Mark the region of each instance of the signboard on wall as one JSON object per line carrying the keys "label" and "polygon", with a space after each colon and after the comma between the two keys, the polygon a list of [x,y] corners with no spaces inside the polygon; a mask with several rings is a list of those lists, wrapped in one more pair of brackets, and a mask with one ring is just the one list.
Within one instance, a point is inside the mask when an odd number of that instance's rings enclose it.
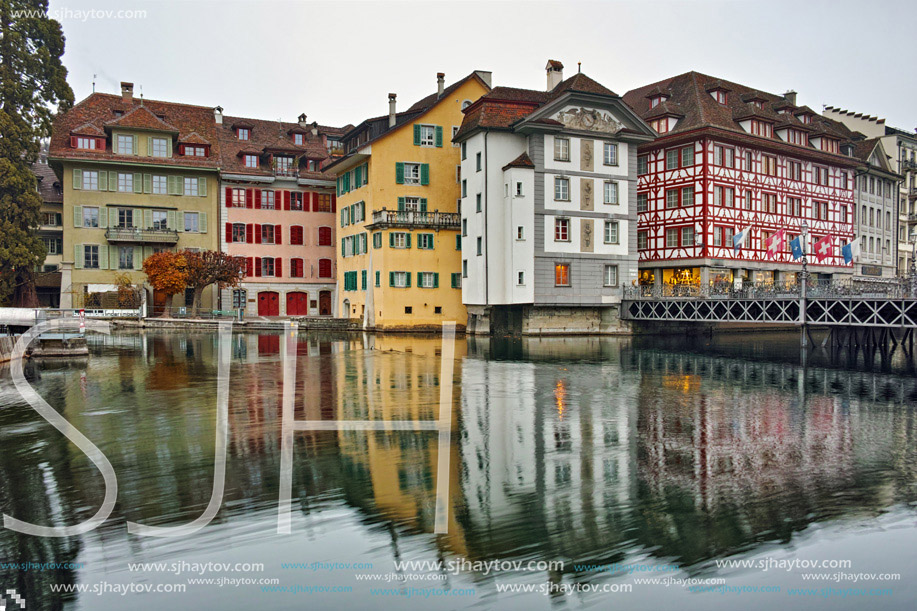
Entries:
{"label": "signboard on wall", "polygon": [[881,277],[882,273],[881,267],[876,265],[861,265],[861,274],[868,276],[874,276]]}

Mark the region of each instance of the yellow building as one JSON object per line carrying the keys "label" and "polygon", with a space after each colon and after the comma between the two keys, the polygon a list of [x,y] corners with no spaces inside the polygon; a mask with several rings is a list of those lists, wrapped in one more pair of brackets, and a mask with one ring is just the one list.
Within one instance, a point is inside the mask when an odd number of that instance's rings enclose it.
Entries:
{"label": "yellow building", "polygon": [[[122,96],[94,93],[55,121],[48,159],[63,187],[63,235],[61,271],[61,307],[91,307],[95,305],[89,295],[115,291],[117,277],[125,273],[135,285],[142,286],[147,279],[142,271],[142,261],[156,251],[175,249],[218,250],[217,210],[219,177],[219,146],[215,133],[214,112],[212,108],[133,98],[133,84],[122,83]],[[147,294],[154,307],[189,305],[187,295],[178,295],[167,305],[163,295]],[[202,296],[202,308],[216,307],[215,288],[209,286]]]}
{"label": "yellow building", "polygon": [[338,311],[342,317],[362,318],[365,327],[381,330],[440,330],[442,321],[455,321],[460,329],[465,326],[466,314],[461,295],[460,190],[460,150],[450,139],[462,123],[462,110],[490,89],[490,72],[476,71],[449,87],[444,87],[444,74],[438,74],[438,91],[398,114],[394,94],[389,94],[389,115],[366,120],[343,136],[346,156],[326,169],[337,177],[340,254],[337,267]]}

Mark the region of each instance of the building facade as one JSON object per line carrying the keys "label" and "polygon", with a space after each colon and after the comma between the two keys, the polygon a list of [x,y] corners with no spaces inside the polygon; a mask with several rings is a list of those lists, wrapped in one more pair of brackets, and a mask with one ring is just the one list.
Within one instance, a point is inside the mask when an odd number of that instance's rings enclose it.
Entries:
{"label": "building facade", "polygon": [[60,298],[61,266],[63,259],[63,191],[61,183],[48,163],[46,152],[43,152],[37,162],[32,165],[32,170],[37,179],[37,187],[41,200],[39,235],[46,249],[46,257],[42,265],[36,271],[35,282],[39,305],[43,307],[60,307]]}
{"label": "building facade", "polygon": [[[848,130],[804,106],[797,106],[795,92],[780,96],[694,72],[688,73],[627,92],[623,99],[660,134],[657,140],[640,148],[637,160],[639,183],[636,203],[639,215],[637,242],[640,265],[640,284],[658,286],[793,282],[801,270],[801,260],[794,260],[789,243],[807,226],[810,272],[823,278],[850,275],[853,267],[845,264],[840,248],[853,239],[854,171],[857,166]],[[743,248],[734,249],[734,235],[749,228]],[[827,237],[824,258],[813,257],[815,244]],[[768,238],[774,236],[779,247],[768,251]]]}
{"label": "building facade", "polygon": [[246,259],[245,277],[238,287],[221,291],[220,302],[223,309],[244,309],[247,314],[266,316],[332,316],[336,305],[335,254],[335,221],[336,199],[333,180],[322,174],[322,167],[338,154],[342,129],[309,124],[303,114],[295,124],[224,116],[218,108],[215,117],[221,145],[220,208],[221,243],[223,252]]}
{"label": "building facade", "polygon": [[396,112],[396,95],[389,94],[389,114],[364,121],[343,135],[346,156],[327,167],[337,178],[338,237],[338,316],[362,319],[364,327],[385,330],[439,330],[443,321],[455,321],[463,328],[466,316],[461,300],[459,223],[459,147],[451,141],[462,122],[462,110],[490,90],[490,73],[477,71],[446,88],[443,74],[438,74],[438,90],[401,113]]}
{"label": "building facade", "polygon": [[545,91],[497,87],[469,107],[456,138],[461,149],[462,299],[468,310],[468,332],[485,334],[508,331],[526,333],[616,330],[622,286],[636,280],[636,147],[652,140],[656,134],[614,93],[582,73],[564,80],[562,63],[551,60],[547,66],[547,87]]}
{"label": "building facade", "polygon": [[823,115],[841,123],[851,130],[861,133],[868,138],[878,138],[889,158],[891,171],[899,177],[895,191],[897,215],[895,231],[896,244],[892,246],[898,275],[903,276],[908,274],[912,265],[915,234],[917,223],[917,132],[909,132],[886,125],[885,119],[846,110],[831,106],[826,106]]}
{"label": "building facade", "polygon": [[855,155],[862,165],[856,171],[855,239],[859,240],[859,256],[854,259],[854,279],[894,278],[897,272],[898,232],[898,187],[901,177],[892,170],[891,161],[885,150],[881,138],[872,138],[856,143]]}
{"label": "building facade", "polygon": [[[115,291],[118,275],[125,274],[135,286],[145,284],[141,261],[158,250],[183,249],[218,250],[218,227],[213,227],[218,198],[219,147],[212,108],[133,98],[133,84],[123,82],[121,96],[93,93],[55,121],[48,158],[62,184],[64,225],[61,270],[61,307],[82,307],[93,304],[92,294]],[[164,295],[150,292],[149,299],[157,312],[163,307],[189,305],[189,295],[177,295],[167,304]],[[208,287],[201,298],[204,309],[217,306],[214,287]]]}

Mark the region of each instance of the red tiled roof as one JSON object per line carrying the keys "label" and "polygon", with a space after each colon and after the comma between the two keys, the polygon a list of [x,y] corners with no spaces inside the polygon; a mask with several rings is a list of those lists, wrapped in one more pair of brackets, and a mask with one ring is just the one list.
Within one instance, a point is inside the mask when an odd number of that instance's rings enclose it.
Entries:
{"label": "red tiled roof", "polygon": [[518,167],[523,168],[534,168],[535,166],[533,162],[527,153],[523,152],[521,155],[506,165],[502,168],[504,171],[510,168]]}
{"label": "red tiled roof", "polygon": [[80,135],[87,136],[104,137],[106,134],[104,130],[92,123],[86,123],[71,130],[71,135]]}
{"label": "red tiled roof", "polygon": [[154,114],[145,106],[138,106],[127,112],[122,116],[106,122],[105,125],[110,127],[162,131],[177,133],[178,131],[174,126],[161,119]]}
{"label": "red tiled roof", "polygon": [[210,145],[211,143],[196,132],[191,132],[191,133],[184,135],[179,136],[178,142],[183,144],[204,145]]}
{"label": "red tiled roof", "polygon": [[62,190],[60,187],[60,182],[52,168],[47,163],[37,162],[31,165],[31,169],[38,179],[38,190],[43,202],[54,203],[62,203],[63,199]]}

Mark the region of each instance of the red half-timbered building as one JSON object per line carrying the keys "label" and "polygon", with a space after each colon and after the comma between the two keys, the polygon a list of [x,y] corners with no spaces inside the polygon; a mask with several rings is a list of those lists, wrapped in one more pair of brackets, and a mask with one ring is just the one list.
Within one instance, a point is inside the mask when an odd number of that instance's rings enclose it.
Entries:
{"label": "red half-timbered building", "polygon": [[[640,280],[642,284],[691,284],[793,281],[802,263],[793,259],[789,241],[799,235],[803,221],[808,225],[810,271],[823,277],[852,273],[852,266],[845,264],[840,248],[853,239],[854,171],[857,166],[850,131],[804,106],[797,106],[794,92],[779,96],[694,72],[690,72],[628,92],[623,99],[661,135],[658,139],[638,148],[638,237]],[[833,238],[830,256],[819,262],[813,254],[813,244],[829,234]],[[786,238],[778,252],[767,252],[767,238],[783,229]],[[751,230],[742,249],[734,250],[733,235],[750,226]]]}

